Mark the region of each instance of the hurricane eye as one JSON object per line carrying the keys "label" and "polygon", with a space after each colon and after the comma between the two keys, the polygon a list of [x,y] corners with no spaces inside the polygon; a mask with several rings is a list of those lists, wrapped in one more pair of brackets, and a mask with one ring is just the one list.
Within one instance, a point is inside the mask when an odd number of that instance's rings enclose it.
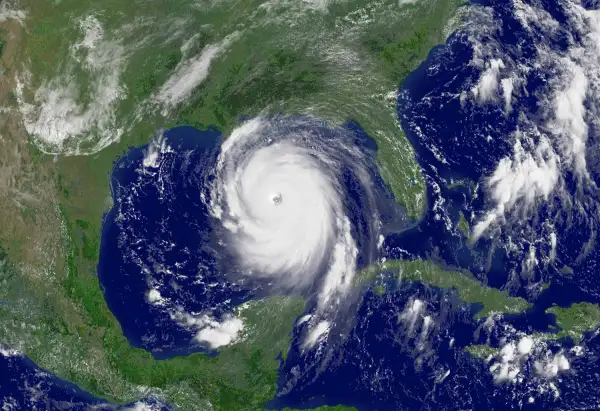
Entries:
{"label": "hurricane eye", "polygon": [[283,199],[281,193],[275,193],[271,195],[271,201],[273,204],[273,205],[277,206],[281,204]]}

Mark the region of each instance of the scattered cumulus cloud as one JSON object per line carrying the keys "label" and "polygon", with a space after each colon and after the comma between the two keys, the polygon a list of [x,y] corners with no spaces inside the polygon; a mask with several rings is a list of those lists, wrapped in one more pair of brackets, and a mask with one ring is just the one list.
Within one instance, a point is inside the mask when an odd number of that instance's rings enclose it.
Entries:
{"label": "scattered cumulus cloud", "polygon": [[[474,241],[488,231],[492,232],[508,223],[522,221],[536,211],[540,203],[550,201],[555,195],[566,196],[562,189],[566,173],[573,173],[584,191],[593,186],[586,164],[586,151],[590,123],[599,124],[600,74],[597,63],[600,56],[600,12],[586,9],[578,2],[567,0],[564,4],[568,21],[561,25],[543,7],[543,3],[527,4],[519,0],[512,3],[515,16],[536,45],[534,59],[521,59],[519,54],[499,41],[502,25],[495,18],[491,9],[486,7],[474,7],[473,17],[477,23],[465,28],[468,34],[474,51],[471,65],[481,70],[476,84],[470,87],[471,96],[480,104],[502,104],[507,115],[513,110],[519,99],[527,93],[525,89],[529,72],[542,68],[553,73],[544,87],[535,97],[539,100],[539,111],[532,113],[525,111],[519,113],[519,128],[510,137],[514,143],[512,153],[501,159],[485,181],[490,202],[490,209],[478,218],[473,231]],[[566,41],[568,47],[558,47],[554,44],[559,39]],[[550,238],[552,250],[556,248],[556,238]],[[460,97],[464,105],[468,95],[465,91]]]}

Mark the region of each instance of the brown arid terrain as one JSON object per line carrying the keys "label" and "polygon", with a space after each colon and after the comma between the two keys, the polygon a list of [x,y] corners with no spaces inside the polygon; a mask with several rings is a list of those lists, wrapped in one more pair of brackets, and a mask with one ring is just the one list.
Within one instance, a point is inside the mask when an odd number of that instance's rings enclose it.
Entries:
{"label": "brown arid terrain", "polygon": [[[547,308],[540,316],[554,315],[557,326],[534,334],[505,326],[509,344],[479,337],[479,330],[503,326],[506,318],[525,318],[551,282],[530,283],[521,295],[475,274],[476,261],[467,268],[443,264],[443,248],[432,241],[422,253],[398,248],[398,254],[384,254],[389,236],[417,227],[433,214],[445,226],[440,238],[451,238],[458,254],[472,250],[476,210],[467,204],[478,196],[481,179],[444,180],[436,167],[419,162],[403,119],[402,96],[404,83],[438,45],[466,24],[470,7],[460,0],[139,0],[129,2],[64,0],[0,0],[0,359],[30,361],[31,369],[44,369],[51,378],[73,384],[109,408],[156,399],[180,410],[261,410],[280,394],[278,383],[287,360],[294,357],[296,331],[314,316],[311,299],[318,294],[316,280],[308,292],[261,292],[236,306],[220,301],[214,306],[183,307],[191,287],[179,285],[179,278],[209,285],[192,298],[200,302],[230,273],[218,266],[214,282],[204,271],[206,259],[179,272],[191,259],[176,260],[170,282],[156,276],[160,263],[114,266],[104,262],[136,261],[136,254],[105,254],[111,244],[132,244],[145,251],[161,243],[178,224],[161,216],[182,215],[195,232],[175,237],[169,248],[207,228],[230,229],[229,222],[213,227],[213,219],[190,224],[201,208],[194,202],[190,212],[147,213],[166,228],[151,235],[140,229],[131,236],[109,237],[113,221],[126,226],[139,214],[122,213],[121,202],[132,199],[118,190],[129,186],[146,196],[146,186],[118,180],[124,157],[137,150],[150,160],[168,130],[181,126],[218,131],[220,150],[249,118],[319,118],[330,128],[343,128],[351,121],[377,144],[373,164],[390,193],[390,207],[403,221],[378,232],[376,250],[360,272],[355,266],[358,247],[347,247],[353,277],[339,277],[352,294],[341,293],[334,299],[360,301],[370,289],[389,313],[390,332],[377,337],[405,350],[396,335],[422,336],[413,356],[421,368],[423,348],[444,332],[455,355],[469,365],[501,363],[505,349],[517,350],[519,344],[541,354],[559,339],[569,337],[579,345],[585,333],[600,326],[600,306],[588,302]],[[110,297],[107,275],[117,290],[133,289],[125,277],[143,285],[133,301],[128,293],[118,294],[128,321],[152,325],[140,340],[150,340],[161,334],[174,339],[168,328],[186,331],[182,339],[192,348],[162,357],[134,340]],[[340,170],[317,168],[319,179],[306,178],[310,201],[290,201],[277,190],[267,191],[275,205],[316,203],[347,204],[340,184],[328,185]],[[313,256],[327,247],[294,235],[298,230],[278,230],[289,220],[306,222],[327,212],[283,214],[269,226],[291,246],[271,248],[282,254]],[[203,345],[198,332],[221,330],[200,322],[217,307],[227,307],[243,327],[221,345]],[[373,393],[407,398],[395,382],[387,393],[377,384],[398,372],[397,364],[381,369],[365,344],[361,360],[373,373],[364,378]],[[455,307],[461,321],[479,325],[469,344],[455,343],[445,318]],[[433,389],[454,380],[454,368],[446,371],[442,366],[431,380]],[[352,326],[360,317],[345,307],[330,317]],[[191,244],[189,255],[221,241],[212,231],[201,244]],[[331,221],[325,220],[307,230],[325,238]],[[424,333],[412,333],[411,318],[422,319]],[[474,88],[447,98],[469,102]],[[346,353],[324,344],[327,360]],[[434,143],[428,148],[439,163],[446,159]],[[423,293],[420,298],[401,294],[405,285]],[[187,185],[180,191],[205,203],[205,191],[192,196]],[[192,160],[201,170],[213,170],[215,164]],[[272,143],[263,127],[250,133]],[[352,202],[333,214],[339,221],[346,208],[361,208]],[[313,410],[344,411],[355,409],[341,405]],[[294,192],[303,192],[293,180],[283,179]],[[410,114],[429,120],[429,109]],[[435,66],[426,72],[429,80],[443,66]],[[323,139],[311,141],[311,149],[324,147]],[[243,151],[242,161],[230,161],[236,170],[246,163]],[[330,321],[320,321],[324,334],[329,333]],[[440,297],[440,310],[426,303]],[[562,274],[575,275],[572,267],[564,265]],[[426,187],[439,190],[433,202]],[[335,194],[314,202],[324,190]],[[438,107],[434,96],[426,95],[431,107]],[[50,396],[41,390],[34,393],[45,400]],[[406,305],[390,304],[405,297]],[[141,195],[139,204],[153,204]],[[309,252],[297,253],[304,242]],[[328,361],[313,366],[325,370]],[[460,383],[453,383],[451,390],[459,391]],[[445,136],[446,129],[431,134]]]}
{"label": "brown arid terrain", "polygon": [[29,141],[13,94],[16,86],[15,67],[21,48],[23,28],[19,22],[11,20],[0,23],[0,32],[5,40],[0,63],[0,99],[2,103],[0,121],[0,193],[0,219],[2,226],[0,233],[0,242],[4,248],[9,260],[19,262],[22,273],[33,281],[53,282],[63,269],[60,215],[56,206],[54,165],[50,158],[41,155]]}

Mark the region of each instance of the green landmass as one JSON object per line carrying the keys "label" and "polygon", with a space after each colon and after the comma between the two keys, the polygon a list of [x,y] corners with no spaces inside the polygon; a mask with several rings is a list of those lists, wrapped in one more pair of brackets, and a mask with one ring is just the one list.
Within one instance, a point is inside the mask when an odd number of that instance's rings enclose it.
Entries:
{"label": "green landmass", "polygon": [[449,183],[448,181],[447,187],[448,189],[452,189],[458,187],[467,187],[474,188],[475,185],[472,181],[468,180],[455,180],[451,179]]}
{"label": "green landmass", "polygon": [[466,219],[462,213],[460,213],[459,216],[459,221],[457,227],[466,237],[470,237],[470,229],[469,224]]}
{"label": "green landmass", "polygon": [[[94,3],[95,16],[104,26],[105,33],[117,33],[126,55],[121,79],[128,89],[127,97],[118,105],[117,120],[129,126],[121,140],[84,165],[76,159],[60,157],[58,166],[66,181],[78,175],[73,170],[95,177],[83,180],[85,187],[107,191],[105,174],[109,172],[115,158],[130,146],[147,143],[157,129],[181,123],[214,125],[227,133],[238,124],[238,117],[270,113],[311,114],[339,125],[351,119],[357,122],[379,143],[378,159],[383,177],[411,218],[419,218],[425,206],[425,185],[412,149],[400,127],[395,106],[395,93],[402,80],[425,58],[432,47],[444,41],[446,22],[456,14],[459,3],[455,0],[429,0],[400,8],[397,1],[374,2],[351,0],[331,4],[327,12],[302,10],[308,6],[286,1],[277,4],[277,12],[267,12],[261,1],[228,1],[199,9],[182,0],[172,2],[134,5],[103,0]],[[32,35],[25,38],[24,56],[33,75],[31,89],[50,79],[59,78],[65,67],[55,61],[66,61],[72,52],[72,45],[81,39],[81,28],[73,21],[90,15],[90,4],[86,2],[30,0]],[[132,115],[171,74],[184,57],[180,45],[187,40],[181,33],[197,34],[192,53],[236,33],[226,52],[214,60],[206,79],[185,102],[165,116],[148,108],[137,117]],[[74,68],[72,76],[83,85],[93,80],[86,72]],[[169,19],[180,20],[181,27],[167,26]],[[98,197],[88,196],[91,202]],[[199,26],[196,22],[210,23]]]}
{"label": "green landmass", "polygon": [[[254,302],[240,313],[246,325],[244,338],[210,357],[200,353],[158,361],[145,351],[130,346],[104,300],[96,277],[102,216],[111,206],[109,176],[115,161],[131,147],[147,143],[160,128],[183,124],[218,126],[226,135],[239,124],[238,117],[265,114],[311,114],[338,125],[354,119],[378,144],[378,160],[383,178],[413,220],[420,217],[425,207],[425,184],[413,151],[397,120],[395,93],[402,80],[425,58],[431,47],[445,41],[445,28],[460,7],[457,0],[426,0],[400,7],[396,0],[370,2],[358,0],[332,1],[326,11],[308,8],[309,1],[270,2],[231,0],[201,3],[182,0],[163,2],[131,1],[22,0],[19,6],[28,12],[23,22],[0,21],[2,68],[0,100],[8,114],[0,118],[0,191],[0,217],[4,223],[0,236],[0,341],[23,351],[38,365],[94,394],[115,403],[130,402],[154,393],[182,410],[259,410],[274,396],[279,356],[287,354],[293,321],[303,312],[304,302],[298,299],[275,297]],[[92,91],[100,82],[96,76],[117,70],[125,97],[116,103],[114,132],[121,136],[99,152],[92,149],[97,142],[96,130],[67,140],[66,146],[90,155],[54,156],[43,151],[53,151],[23,129],[19,98],[34,105],[36,92],[62,83],[81,86],[74,96],[79,109],[87,110],[103,95]],[[428,261],[391,261],[361,272],[358,280],[371,278],[382,271],[397,271],[403,281],[420,281],[438,288],[454,288],[464,302],[482,304],[477,319],[495,312],[522,312],[529,304],[500,290],[484,286],[468,272],[446,269]],[[178,68],[210,46],[218,45],[231,35],[231,43],[212,61],[205,80],[183,101],[165,113],[149,104],[156,92]],[[73,58],[82,40],[82,21],[91,15],[101,22],[106,42],[122,54],[107,54],[109,64],[96,71],[85,69],[86,56]],[[543,334],[553,339],[568,335],[579,341],[583,332],[599,326],[599,307],[583,302],[567,308],[551,307],[561,331]],[[495,348],[473,345],[466,349],[475,355],[489,355]],[[462,215],[458,227],[468,235],[469,225]],[[341,406],[317,408],[324,410],[349,410]],[[375,293],[385,294],[384,286],[376,286]]]}
{"label": "green landmass", "polygon": [[549,334],[555,338],[560,338],[568,336],[572,338],[576,344],[579,342],[585,332],[596,329],[600,324],[600,308],[598,305],[586,302],[580,302],[564,308],[557,306],[552,306],[545,311],[555,315],[557,324],[561,329],[557,334]]}
{"label": "green landmass", "polygon": [[[164,398],[180,410],[259,410],[274,396],[279,354],[286,355],[293,321],[303,310],[304,302],[294,298],[270,298],[253,303],[240,314],[245,320],[247,334],[242,341],[221,349],[215,358],[200,354],[155,361],[147,352],[130,346],[105,302],[96,275],[103,214],[111,208],[109,177],[115,161],[131,147],[148,143],[159,129],[177,124],[216,125],[226,134],[239,124],[238,116],[265,114],[311,114],[338,125],[352,119],[358,122],[379,144],[378,160],[383,178],[412,219],[420,216],[425,206],[425,185],[411,147],[397,122],[395,92],[405,76],[417,66],[433,46],[445,40],[445,27],[460,5],[454,0],[425,1],[401,7],[394,1],[371,2],[354,0],[331,3],[327,11],[307,9],[308,2],[282,1],[265,6],[261,1],[225,1],[208,4],[182,0],[153,2],[23,0],[17,5],[26,11],[24,19],[1,21],[3,74],[0,79],[0,101],[9,114],[0,117],[0,191],[0,217],[4,223],[0,235],[0,340],[24,352],[39,366],[110,402],[126,403],[152,394]],[[94,127],[87,135],[71,137],[59,148],[25,132],[21,106],[24,101],[35,106],[37,91],[67,87],[77,106],[70,114],[104,112],[92,108],[112,90],[93,91],[107,83],[104,76],[116,72],[125,97],[116,102],[112,132],[121,136],[99,152],[93,150],[100,134]],[[213,60],[205,80],[182,102],[165,114],[148,103],[175,70],[211,45],[219,44],[232,34],[231,43]],[[95,46],[104,65],[92,70],[87,66],[100,63],[82,52],[82,28],[90,16],[102,23],[102,37]],[[90,155],[52,155],[65,149]]]}
{"label": "green landmass", "polygon": [[[510,297],[506,292],[493,288],[484,286],[469,273],[463,270],[455,271],[443,268],[430,261],[416,260],[409,261],[399,260],[394,260],[367,269],[360,274],[360,279],[364,280],[385,271],[397,271],[399,279],[406,281],[421,281],[426,284],[441,288],[452,288],[456,289],[461,299],[468,303],[480,303],[484,307],[475,315],[475,319],[486,317],[493,313],[519,313],[531,307],[530,303],[520,297]],[[574,304],[565,308],[556,306],[548,308],[546,312],[556,315],[556,323],[561,328],[558,332],[540,333],[533,333],[532,337],[546,340],[570,337],[578,344],[584,333],[596,329],[600,324],[600,306],[591,303],[583,302]],[[486,358],[498,352],[497,348],[486,345],[474,345],[465,348],[466,351],[479,358]]]}
{"label": "green landmass", "polygon": [[[23,351],[38,365],[94,394],[117,403],[129,402],[150,394],[161,396],[181,410],[215,409],[226,410],[260,410],[275,394],[275,384],[279,362],[275,358],[281,353],[285,354],[289,347],[289,335],[294,320],[304,309],[303,301],[292,298],[274,297],[253,302],[239,314],[244,319],[247,330],[242,341],[220,349],[218,356],[210,357],[200,353],[164,360],[156,360],[145,350],[131,347],[123,335],[118,323],[106,307],[98,286],[69,290],[69,286],[76,286],[77,278],[80,274],[74,266],[70,266],[69,278],[76,277],[66,281],[53,294],[45,293],[39,283],[24,278],[17,267],[11,264],[3,253],[0,275],[2,286],[0,298],[5,304],[0,305],[0,340]],[[83,250],[73,247],[76,253]],[[81,304],[72,304],[73,299]]]}
{"label": "green landmass", "polygon": [[468,303],[479,303],[484,307],[475,314],[475,318],[481,318],[486,317],[493,313],[518,313],[532,306],[525,300],[518,297],[511,297],[504,291],[484,285],[465,270],[458,270],[446,269],[431,261],[417,260],[391,260],[381,264],[375,265],[366,269],[358,275],[358,281],[364,281],[372,278],[382,272],[392,272],[397,273],[398,278],[403,281],[419,281],[438,288],[455,288],[460,299]]}
{"label": "green landmass", "polygon": [[[584,333],[597,329],[600,325],[600,307],[595,304],[584,302],[572,304],[570,307],[564,307],[554,306],[547,309],[545,313],[550,313],[555,315],[557,325],[561,328],[556,332],[546,332],[542,333],[538,332],[532,334],[531,337],[535,339],[548,340],[554,340],[569,337],[577,344],[581,341]],[[465,348],[466,351],[479,358],[486,358],[497,353],[500,349],[486,345],[472,345]]]}
{"label": "green landmass", "polygon": [[385,286],[381,285],[376,285],[374,288],[374,293],[379,296],[381,296],[385,294],[386,293],[386,289]]}
{"label": "green landmass", "polygon": [[484,345],[472,345],[465,347],[465,351],[469,353],[476,358],[486,359],[497,354],[500,351],[496,348],[492,347],[488,345],[482,344]]}

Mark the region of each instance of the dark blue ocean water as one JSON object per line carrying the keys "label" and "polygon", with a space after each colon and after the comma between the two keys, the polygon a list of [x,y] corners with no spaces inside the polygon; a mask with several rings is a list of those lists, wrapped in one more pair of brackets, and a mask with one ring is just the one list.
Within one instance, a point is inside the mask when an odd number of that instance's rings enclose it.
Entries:
{"label": "dark blue ocean water", "polygon": [[[194,331],[180,326],[162,306],[153,306],[147,302],[148,290],[157,284],[161,285],[161,295],[172,307],[196,314],[208,308],[216,318],[248,300],[272,293],[259,283],[249,283],[235,276],[236,259],[219,240],[223,238],[201,198],[209,195],[210,172],[214,167],[222,141],[220,132],[215,129],[200,130],[186,125],[166,131],[161,141],[170,147],[161,155],[159,168],[142,167],[150,146],[134,147],[115,164],[111,178],[113,208],[104,216],[98,272],[99,280],[109,308],[118,320],[130,344],[147,349],[158,359],[184,355],[199,351],[218,356],[193,340]],[[373,176],[375,196],[381,219],[389,230],[400,230],[406,222],[402,210],[395,205],[393,197],[377,173],[375,142],[353,121],[334,131],[312,119],[304,124],[296,124],[286,132],[303,132],[308,128],[319,137],[318,144],[327,144],[327,139],[347,138],[350,144],[363,150],[365,164]],[[342,164],[338,171],[348,197],[345,204],[353,225],[353,234],[359,247],[358,266],[362,268],[373,261],[376,238],[372,238],[369,228],[370,211],[365,190],[349,164]],[[65,409],[86,409],[92,404],[104,404],[100,400],[46,373],[48,388],[35,401],[51,403],[69,398],[74,402]],[[0,384],[0,394],[14,396],[18,404],[28,403],[27,393],[18,391],[17,387],[34,383],[38,370],[26,357],[0,357],[0,362],[6,362],[10,373],[23,376],[11,386]],[[309,302],[315,297],[310,289],[305,296]],[[115,409],[107,404],[105,409]],[[60,409],[53,405],[49,409]]]}
{"label": "dark blue ocean water", "polygon": [[224,301],[231,301],[224,308],[237,306],[252,296],[252,290],[223,280],[219,273],[219,262],[216,249],[222,251],[212,235],[213,225],[206,206],[200,196],[209,194],[206,190],[207,171],[214,167],[222,135],[215,129],[201,130],[186,126],[165,132],[164,142],[174,149],[161,157],[161,170],[144,171],[143,162],[149,146],[133,148],[115,164],[111,179],[114,206],[104,217],[98,269],[98,274],[108,306],[119,321],[126,337],[133,346],[146,348],[158,357],[184,355],[198,349],[189,332],[176,324],[162,307],[152,307],[147,300],[147,293],[154,282],[172,282],[173,287],[161,287],[162,298],[174,300],[187,312],[198,312],[210,307],[218,312]]}
{"label": "dark blue ocean water", "polygon": [[[41,369],[25,356],[6,356],[0,355],[0,406],[2,410],[11,411],[38,410],[64,410],[73,411],[94,409],[100,411],[131,410],[134,403],[122,406],[112,405],[85,392],[74,385],[59,379],[50,373]],[[158,411],[170,411],[169,407],[163,406],[152,398],[142,403],[153,406]]]}
{"label": "dark blue ocean water", "polygon": [[[596,227],[595,214],[584,218],[553,217],[554,228],[560,240],[555,263],[537,266],[524,278],[521,267],[523,253],[507,253],[503,245],[513,233],[504,231],[494,240],[483,238],[472,247],[465,236],[454,228],[461,214],[481,216],[489,207],[481,182],[513,148],[507,136],[521,126],[519,115],[535,116],[539,113],[544,88],[553,74],[531,62],[539,45],[559,51],[567,47],[568,20],[565,9],[555,0],[538,1],[562,26],[555,38],[544,38],[539,30],[525,31],[514,16],[513,2],[497,1],[479,2],[490,8],[503,29],[490,35],[509,60],[533,67],[527,74],[527,92],[513,102],[513,110],[507,114],[501,104],[460,104],[459,94],[478,79],[482,70],[469,64],[473,56],[472,44],[464,32],[454,33],[445,44],[432,50],[426,61],[406,79],[399,90],[398,111],[402,126],[415,150],[427,182],[428,208],[423,218],[408,229],[402,229],[390,208],[384,248],[386,258],[430,258],[443,265],[465,268],[487,284],[528,299],[535,306],[523,314],[505,316],[502,321],[523,332],[550,331],[555,319],[543,311],[554,304],[564,306],[581,301],[600,303],[600,281],[596,270],[600,263],[600,249],[593,244],[582,254]],[[561,395],[557,398],[551,393],[536,393],[537,385],[495,385],[485,362],[468,356],[462,349],[469,344],[489,342],[500,347],[503,334],[498,328],[486,333],[472,316],[480,307],[464,305],[453,290],[442,290],[416,283],[398,282],[391,278],[381,280],[388,291],[382,296],[367,291],[355,314],[355,323],[344,338],[334,339],[326,349],[301,352],[302,325],[293,330],[291,351],[280,367],[278,394],[269,406],[274,408],[345,404],[363,410],[492,410],[525,409],[548,410],[595,409],[600,402],[600,338],[589,332],[583,339],[588,354],[569,358],[572,369],[553,381]],[[202,271],[202,277],[182,276],[173,287],[161,287],[161,295],[191,312],[211,308],[217,315],[264,292],[259,285],[235,281],[225,283],[217,273],[224,268],[214,252],[223,250],[211,240],[215,233],[200,199],[206,178],[203,168],[210,169],[218,153],[220,134],[215,130],[199,131],[187,126],[168,131],[166,138],[178,150],[167,160],[166,175],[145,175],[138,170],[148,147],[134,148],[116,164],[112,179],[115,206],[104,219],[99,275],[109,307],[120,322],[130,343],[147,349],[160,358],[203,349],[192,342],[190,331],[176,325],[164,310],[147,305],[146,293],[156,279],[166,280],[174,263],[185,272]],[[415,298],[423,301],[435,324],[423,342],[397,318]],[[26,377],[0,380],[0,394],[25,397],[21,388],[34,377],[34,366],[20,357],[0,358],[11,371]],[[73,388],[53,380],[45,398],[70,398],[89,403],[98,402]],[[544,229],[540,222],[554,215],[562,200],[554,197],[523,225],[534,231]],[[600,173],[593,158],[598,136],[592,126],[589,139],[591,174],[598,182]],[[350,195],[349,207],[360,209],[360,187],[353,185],[351,174],[346,181]],[[352,123],[348,125],[368,153],[375,149],[371,141]],[[550,350],[569,349],[574,342],[567,339],[549,343]],[[551,285],[540,294],[531,292],[530,284],[542,281]],[[566,189],[575,188],[575,180],[566,173]],[[572,276],[558,272],[563,265],[573,269]],[[365,225],[356,211],[355,227]],[[531,372],[531,361],[523,365],[523,373]],[[596,200],[593,193],[585,199],[587,206]],[[123,244],[135,245],[123,252]],[[451,181],[467,182],[452,187]],[[126,218],[128,225],[116,224]],[[141,268],[151,268],[151,276]]]}
{"label": "dark blue ocean water", "polygon": [[[531,66],[526,78],[527,94],[513,102],[513,110],[507,115],[502,104],[462,104],[460,93],[475,83],[483,71],[470,64],[474,49],[466,33],[456,32],[445,44],[432,50],[425,62],[406,79],[399,90],[398,111],[402,126],[415,150],[427,182],[428,211],[413,228],[385,237],[386,257],[433,259],[443,265],[465,268],[490,286],[502,288],[514,295],[526,298],[535,305],[524,314],[504,316],[503,321],[524,332],[551,331],[556,319],[543,311],[553,305],[567,306],[578,301],[600,302],[600,283],[597,268],[600,264],[600,248],[593,245],[583,254],[586,243],[594,238],[595,214],[583,218],[559,213],[552,221],[560,242],[554,264],[536,266],[532,272],[522,273],[523,253],[507,252],[503,245],[528,230],[542,232],[545,228],[542,223],[561,207],[561,198],[550,198],[549,205],[542,205],[536,215],[522,221],[518,232],[504,232],[494,239],[481,238],[474,246],[456,227],[460,214],[481,216],[488,208],[483,184],[475,186],[493,172],[500,159],[512,153],[512,143],[508,136],[522,125],[519,118],[523,113],[534,118],[541,109],[547,79],[553,74],[534,64],[534,53],[540,45],[562,51],[571,28],[566,24],[566,9],[551,0],[539,2],[556,20],[563,23],[562,30],[555,38],[543,38],[537,30],[527,32],[515,18],[513,3],[501,1],[486,2],[501,29],[494,35],[503,55],[518,63]],[[271,404],[272,408],[344,404],[363,410],[491,410],[524,409],[554,410],[595,408],[600,400],[598,387],[600,338],[589,332],[582,342],[590,353],[580,358],[570,358],[571,370],[553,382],[560,392],[559,398],[548,392],[540,394],[535,384],[496,385],[484,361],[473,359],[461,349],[467,345],[488,342],[500,347],[503,334],[497,329],[486,335],[471,315],[478,307],[461,305],[453,291],[439,290],[419,284],[392,284],[385,296],[367,293],[356,317],[356,324],[345,341],[330,350],[302,353],[298,330],[290,353],[281,370],[278,396]],[[407,332],[397,320],[397,314],[405,309],[410,300],[417,297],[428,303],[428,309],[442,325],[437,334],[428,341],[434,353],[424,359],[414,349],[420,338]],[[542,281],[551,285],[540,294],[532,293],[529,285]],[[551,351],[574,346],[570,340],[549,343]],[[592,127],[588,144],[593,155],[597,138]],[[566,172],[566,188],[575,191],[575,179]],[[563,265],[573,268],[572,276],[558,272]],[[445,371],[451,372],[441,383],[438,376]],[[530,361],[521,370],[525,373],[531,372]],[[547,253],[548,245],[535,245]],[[584,200],[592,205],[593,193]],[[456,187],[450,183],[457,181],[464,182]]]}
{"label": "dark blue ocean water", "polygon": [[[227,245],[228,238],[221,222],[211,216],[205,199],[209,199],[213,172],[222,141],[220,133],[215,129],[201,130],[182,125],[164,133],[161,145],[170,147],[160,155],[160,165],[155,168],[143,166],[150,146],[133,148],[116,163],[110,179],[114,205],[104,218],[98,268],[98,274],[108,306],[119,321],[125,335],[132,345],[150,350],[156,358],[164,358],[207,349],[193,339],[196,328],[182,326],[180,321],[173,321],[173,312],[200,313],[208,311],[217,319],[248,300],[288,291],[271,288],[268,281],[239,274],[237,257]],[[402,223],[401,214],[394,204],[393,197],[385,188],[381,178],[376,173],[376,143],[355,123],[351,122],[336,130],[325,127],[324,123],[308,118],[274,118],[270,122],[277,125],[276,132],[300,135],[309,132],[315,136],[311,143],[329,150],[329,140],[345,138],[349,144],[363,149],[365,161],[374,175],[375,187],[363,187],[352,169],[351,159],[344,159],[337,171],[345,192],[345,206],[353,226],[353,234],[359,250],[358,267],[365,267],[378,257],[374,254],[376,241],[370,228],[371,208],[365,191],[375,189],[383,223],[391,227]],[[166,303],[155,307],[148,303],[147,296],[150,288],[158,288]],[[317,285],[303,295],[310,301]]]}

